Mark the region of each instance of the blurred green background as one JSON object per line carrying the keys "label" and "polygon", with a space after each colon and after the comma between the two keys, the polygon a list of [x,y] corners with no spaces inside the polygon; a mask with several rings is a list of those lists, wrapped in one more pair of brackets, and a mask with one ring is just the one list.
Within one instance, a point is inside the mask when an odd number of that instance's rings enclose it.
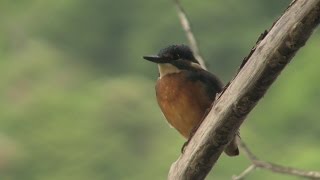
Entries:
{"label": "blurred green background", "polygon": [[[123,180],[166,179],[170,164],[178,158],[184,139],[173,129],[169,128],[156,103],[154,87],[158,72],[155,64],[142,60],[143,55],[155,53],[160,49],[170,44],[187,43],[171,1],[121,0],[116,1],[108,0],[28,0],[20,1],[2,0],[0,8],[0,137],[0,180],[95,180],[116,179]],[[261,159],[299,168],[320,171],[320,127],[319,123],[320,89],[319,81],[320,73],[320,31],[314,33],[306,45],[298,54],[249,116],[241,128],[241,136],[256,154]],[[184,0],[182,2],[188,14],[199,42],[201,50],[211,71],[218,75],[226,82],[232,78],[243,59],[248,53],[262,31],[270,27],[286,8],[291,0],[246,0],[242,1],[226,0],[206,0],[198,1]],[[250,164],[244,156],[230,158],[223,154],[207,179],[230,179],[232,175],[238,174]],[[251,174],[247,179],[300,179],[259,170]]]}

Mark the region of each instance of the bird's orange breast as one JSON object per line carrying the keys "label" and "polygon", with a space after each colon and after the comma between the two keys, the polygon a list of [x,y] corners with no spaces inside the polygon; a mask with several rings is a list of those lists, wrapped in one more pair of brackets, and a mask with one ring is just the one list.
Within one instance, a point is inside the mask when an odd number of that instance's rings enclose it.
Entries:
{"label": "bird's orange breast", "polygon": [[203,120],[206,110],[211,106],[212,100],[208,96],[206,90],[206,85],[199,81],[193,80],[189,80],[186,73],[182,72],[169,74],[164,76],[160,79],[158,79],[156,86],[156,94],[158,103],[164,115],[169,123],[182,134],[185,138],[189,138],[190,134],[194,127],[198,125]]}

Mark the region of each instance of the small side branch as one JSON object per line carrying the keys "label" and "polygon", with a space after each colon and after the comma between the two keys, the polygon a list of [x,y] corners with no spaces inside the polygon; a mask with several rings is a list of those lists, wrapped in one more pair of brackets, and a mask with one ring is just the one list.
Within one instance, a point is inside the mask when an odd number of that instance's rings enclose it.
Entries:
{"label": "small side branch", "polygon": [[233,175],[232,180],[242,180],[247,176],[253,171],[256,169],[256,166],[253,164],[251,165],[246,169],[239,175],[238,176],[234,176]]}
{"label": "small side branch", "polygon": [[194,54],[195,57],[203,68],[206,69],[205,61],[204,60],[200,54],[197,41],[192,31],[189,21],[185,12],[182,6],[181,5],[179,0],[173,0],[175,5],[177,9],[177,11],[180,21],[181,25],[184,30],[190,45],[191,49],[193,50]]}
{"label": "small side branch", "polygon": [[320,172],[314,171],[308,171],[280,165],[260,160],[253,154],[244,142],[239,139],[238,140],[238,144],[240,148],[245,154],[251,162],[252,164],[238,176],[234,176],[232,180],[240,180],[244,179],[247,175],[255,169],[258,168],[264,169],[277,173],[285,174],[294,176],[298,176],[311,179],[320,179]]}

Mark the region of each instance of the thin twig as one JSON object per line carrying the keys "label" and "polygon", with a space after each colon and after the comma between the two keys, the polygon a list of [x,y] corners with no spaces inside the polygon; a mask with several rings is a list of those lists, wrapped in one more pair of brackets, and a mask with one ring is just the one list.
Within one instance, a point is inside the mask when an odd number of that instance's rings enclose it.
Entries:
{"label": "thin twig", "polygon": [[[277,173],[285,174],[294,176],[298,176],[311,179],[320,179],[320,172],[314,171],[308,171],[294,168],[280,165],[260,160],[254,155],[243,141],[239,139],[236,140],[238,140],[238,144],[240,148],[248,158],[251,162],[252,164],[238,176],[234,176],[232,180],[240,180],[245,178],[249,173],[249,172],[256,168],[254,168],[254,167],[268,170]],[[250,167],[250,171],[249,170]]]}
{"label": "thin twig", "polygon": [[175,5],[177,9],[177,11],[180,21],[181,25],[184,30],[190,45],[191,49],[193,50],[194,54],[195,57],[203,68],[206,69],[205,61],[204,60],[200,54],[197,41],[192,31],[189,21],[185,12],[179,0],[173,0]]}
{"label": "thin twig", "polygon": [[233,175],[232,180],[243,180],[247,175],[248,177],[248,173],[249,174],[254,170],[256,169],[256,166],[253,164],[251,165],[240,174],[238,176],[234,176]]}
{"label": "thin twig", "polygon": [[242,149],[243,153],[247,156],[249,160],[253,162],[253,161],[257,161],[258,160],[257,158],[247,146],[244,141],[240,138],[235,139],[237,140],[237,142],[238,146]]}

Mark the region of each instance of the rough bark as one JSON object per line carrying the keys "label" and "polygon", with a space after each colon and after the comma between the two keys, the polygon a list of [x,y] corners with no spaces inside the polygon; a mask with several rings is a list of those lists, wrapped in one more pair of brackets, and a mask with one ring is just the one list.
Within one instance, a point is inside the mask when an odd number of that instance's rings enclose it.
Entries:
{"label": "rough bark", "polygon": [[263,33],[256,45],[252,50],[247,58],[245,58],[238,73],[216,100],[210,112],[201,125],[189,143],[184,152],[175,163],[172,164],[168,177],[171,180],[200,180],[204,179],[218,159],[227,143],[233,138],[245,118],[258,102],[283,69],[290,61],[295,54],[305,43],[312,33],[313,29],[319,24],[320,18],[320,0],[295,0],[289,6],[282,16],[273,25],[270,30]]}

